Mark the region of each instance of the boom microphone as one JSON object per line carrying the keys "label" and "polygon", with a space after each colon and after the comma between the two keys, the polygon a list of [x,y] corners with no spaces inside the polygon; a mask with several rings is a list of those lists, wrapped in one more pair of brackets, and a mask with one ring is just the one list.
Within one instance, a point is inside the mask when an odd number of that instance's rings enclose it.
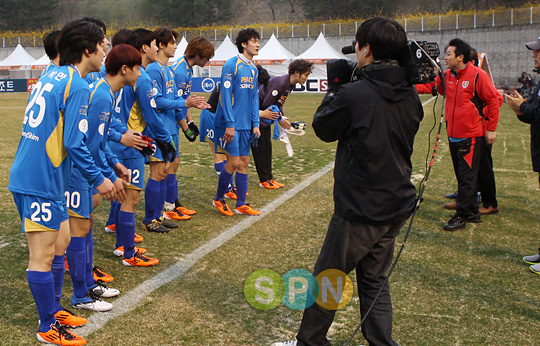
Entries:
{"label": "boom microphone", "polygon": [[350,54],[355,53],[355,50],[356,42],[354,39],[352,42],[352,45],[349,45],[342,48],[342,50],[341,50],[343,54]]}

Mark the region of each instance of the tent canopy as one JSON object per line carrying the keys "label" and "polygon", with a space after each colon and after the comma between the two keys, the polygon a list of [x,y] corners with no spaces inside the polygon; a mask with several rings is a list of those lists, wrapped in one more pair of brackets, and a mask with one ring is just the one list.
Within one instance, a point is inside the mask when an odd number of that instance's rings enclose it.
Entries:
{"label": "tent canopy", "polygon": [[307,50],[296,58],[299,59],[304,59],[313,62],[317,64],[323,64],[326,60],[335,59],[347,59],[347,57],[339,52],[331,46],[328,42],[324,37],[321,32],[314,44]]}
{"label": "tent canopy", "polygon": [[238,54],[238,50],[236,46],[232,42],[228,35],[227,35],[222,43],[215,51],[215,56],[209,61],[210,65],[222,65],[229,59]]}
{"label": "tent canopy", "polygon": [[44,69],[51,61],[47,55],[48,54],[44,54],[42,57],[32,63],[31,68],[34,69]]}
{"label": "tent canopy", "polygon": [[254,62],[257,64],[264,64],[268,65],[273,64],[280,63],[286,60],[294,59],[296,57],[284,47],[283,47],[274,34],[273,33],[269,40],[261,50],[260,48],[259,54],[254,57]]}
{"label": "tent canopy", "polygon": [[185,37],[182,37],[181,41],[177,44],[177,48],[173,57],[169,59],[169,63],[173,63],[175,62],[183,56],[185,51],[188,44],[188,43]]}
{"label": "tent canopy", "polygon": [[11,69],[22,68],[31,65],[37,60],[28,54],[20,44],[18,44],[13,52],[4,60],[0,64],[0,69]]}

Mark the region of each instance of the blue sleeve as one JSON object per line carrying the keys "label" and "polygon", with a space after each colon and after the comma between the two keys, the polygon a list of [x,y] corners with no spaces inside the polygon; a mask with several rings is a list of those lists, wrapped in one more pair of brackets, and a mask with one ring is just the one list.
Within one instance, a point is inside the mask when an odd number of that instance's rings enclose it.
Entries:
{"label": "blue sleeve", "polygon": [[103,149],[103,151],[105,155],[106,160],[109,166],[114,170],[114,166],[118,163],[120,162],[116,155],[111,151],[109,145],[108,147],[108,142],[105,142]]}
{"label": "blue sleeve", "polygon": [[85,179],[93,186],[98,186],[102,184],[105,178],[98,167],[97,167],[86,143],[87,139],[88,123],[87,115],[90,92],[89,88],[76,88],[76,90],[68,96],[66,103],[64,125],[64,142],[66,150],[74,165],[78,168]]}
{"label": "blue sleeve", "polygon": [[113,116],[112,115],[111,119],[108,136],[108,139],[118,143],[120,143],[122,135],[123,134],[129,129],[121,123],[118,119]]}
{"label": "blue sleeve", "polygon": [[162,140],[167,142],[171,142],[171,136],[165,127],[163,122],[158,112],[157,113],[156,103],[153,97],[153,90],[152,84],[149,80],[145,79],[135,89],[136,96],[140,106],[143,117],[154,137],[154,139]]}
{"label": "blue sleeve", "polygon": [[[185,119],[187,114],[188,107],[185,107],[185,100],[190,96],[190,92],[187,92],[185,87],[188,82],[188,78],[186,74],[180,73],[175,73],[174,75],[175,83],[177,90],[176,94],[179,99],[183,100],[184,106],[180,108],[176,109],[175,116],[176,121],[180,121]],[[179,91],[182,90],[181,97]]]}
{"label": "blue sleeve", "polygon": [[163,110],[175,110],[181,107],[185,107],[185,100],[180,98],[168,99],[163,96],[163,77],[160,70],[154,69],[148,69],[147,72],[150,77],[152,81],[153,86],[157,91],[154,97],[156,104],[158,109]]}
{"label": "blue sleeve", "polygon": [[[251,113],[252,127],[259,127],[260,118],[259,113],[259,100],[258,91],[256,87],[251,91],[252,95],[252,106]],[[254,82],[256,86],[258,78],[258,70],[255,68]]]}
{"label": "blue sleeve", "polygon": [[105,177],[109,179],[113,182],[116,181],[116,174],[109,164],[106,150],[108,150],[108,146],[106,147],[107,140],[105,130],[107,130],[109,126],[112,108],[112,104],[106,100],[98,98],[97,99],[93,98],[88,111],[88,129],[89,135],[87,141],[88,148],[97,166]]}
{"label": "blue sleeve", "polygon": [[[234,67],[227,63],[223,66],[221,78],[220,98],[220,102],[223,112],[225,124],[227,128],[234,127],[235,121],[232,109],[233,95],[232,90],[235,82]],[[258,117],[258,111],[257,114]]]}

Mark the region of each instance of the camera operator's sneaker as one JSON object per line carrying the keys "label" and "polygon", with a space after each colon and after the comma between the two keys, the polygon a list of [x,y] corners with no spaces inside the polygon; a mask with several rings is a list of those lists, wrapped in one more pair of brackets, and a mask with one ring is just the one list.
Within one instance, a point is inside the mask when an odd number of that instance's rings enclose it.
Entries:
{"label": "camera operator's sneaker", "polygon": [[[116,257],[119,257],[124,255],[124,247],[122,246],[120,247],[115,249],[113,252]],[[138,252],[142,254],[147,252],[148,251],[144,248],[140,248],[135,246],[135,251]]]}
{"label": "camera operator's sneaker", "polygon": [[102,298],[109,298],[117,296],[121,293],[118,289],[110,288],[101,283],[97,283],[95,287],[91,288],[90,291],[91,291],[99,297]]}
{"label": "camera operator's sneaker", "polygon": [[106,225],[104,229],[106,233],[115,233],[116,229],[115,231],[115,224],[110,224],[112,225]]}
{"label": "camera operator's sneaker", "polygon": [[38,341],[51,344],[71,346],[77,346],[84,345],[88,342],[85,339],[69,331],[66,327],[61,325],[57,320],[55,323],[50,325],[50,329],[46,332],[38,332],[37,337]]}
{"label": "camera operator's sneaker", "polygon": [[537,254],[529,256],[525,256],[523,257],[523,261],[528,264],[530,264],[532,265],[540,263],[540,248],[539,251]]}
{"label": "camera operator's sneaker", "polygon": [[143,224],[145,229],[149,232],[164,233],[166,233],[170,231],[170,229],[166,227],[165,227],[157,220],[155,219],[150,222],[146,224]]}
{"label": "camera operator's sneaker", "polygon": [[457,231],[457,230],[465,228],[466,226],[467,219],[464,217],[460,216],[456,214],[445,224],[444,223],[443,229],[447,231]]}
{"label": "camera operator's sneaker", "polygon": [[111,310],[113,306],[112,304],[101,300],[101,299],[90,290],[87,295],[82,298],[78,298],[73,294],[71,299],[71,303],[74,308],[80,309],[84,309],[99,312],[103,312]]}
{"label": "camera operator's sneaker", "polygon": [[247,204],[242,205],[242,206],[235,208],[234,213],[237,214],[255,216],[259,216],[257,215],[263,214],[259,211],[254,209],[250,206]]}
{"label": "camera operator's sneaker", "polygon": [[95,281],[98,282],[110,282],[114,281],[114,277],[104,272],[100,267],[94,266],[92,269],[93,276]]}
{"label": "camera operator's sneaker", "polygon": [[59,311],[54,315],[56,319],[62,326],[75,328],[78,327],[85,325],[87,323],[87,319],[83,317],[79,316],[77,316],[70,311],[62,307],[62,310]]}
{"label": "camera operator's sneaker", "polygon": [[213,200],[212,203],[214,207],[218,209],[221,213],[227,216],[233,216],[234,214],[232,210],[230,209],[224,199],[219,201]]}
{"label": "camera operator's sneaker", "polygon": [[142,267],[152,266],[158,264],[159,260],[157,259],[148,257],[137,252],[136,252],[133,257],[128,259],[124,258],[122,262],[123,265],[133,267],[133,266]]}
{"label": "camera operator's sneaker", "polygon": [[540,263],[533,265],[529,267],[532,272],[538,274],[540,274]]}
{"label": "camera operator's sneaker", "polygon": [[174,210],[168,211],[164,211],[163,213],[163,217],[164,219],[173,220],[190,220],[191,218],[191,216],[182,214],[182,213],[175,209]]}

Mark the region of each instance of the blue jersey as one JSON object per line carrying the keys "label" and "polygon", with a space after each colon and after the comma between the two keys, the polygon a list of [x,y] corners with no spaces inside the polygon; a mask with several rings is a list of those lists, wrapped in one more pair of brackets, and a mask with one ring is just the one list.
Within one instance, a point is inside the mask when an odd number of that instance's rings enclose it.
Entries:
{"label": "blue jersey", "polygon": [[237,130],[251,130],[255,127],[259,127],[259,106],[257,82],[258,78],[258,69],[241,54],[228,60],[223,67],[221,77],[221,81],[220,96],[215,118],[215,127],[226,128],[233,127]]}
{"label": "blue jersey", "polygon": [[88,74],[85,78],[85,79],[89,85],[91,85],[96,82],[100,79],[104,77],[106,74],[106,70],[105,65],[102,65],[102,66],[99,72],[94,72],[88,73]]}
{"label": "blue jersey", "polygon": [[179,127],[177,123],[175,114],[178,109],[185,106],[185,100],[177,96],[177,87],[176,89],[173,70],[166,65],[161,64],[159,61],[157,61],[148,65],[147,72],[151,79],[156,92],[155,99],[158,110],[167,129],[171,133],[177,133]]}
{"label": "blue jersey", "polygon": [[53,200],[63,200],[65,191],[68,187],[72,163],[78,167],[86,180],[98,187],[104,180],[104,176],[96,165],[86,145],[86,133],[88,129],[87,111],[90,94],[90,90],[87,83],[82,79],[77,69],[70,66],[61,66],[53,69],[39,79],[30,96],[23,122],[22,135],[10,173],[9,190],[16,193],[38,196]]}
{"label": "blue jersey", "polygon": [[[170,142],[172,137],[169,132],[165,127],[163,122],[157,111],[157,106],[154,98],[155,92],[152,82],[145,70],[141,65],[140,69],[141,75],[138,79],[135,88],[126,86],[119,92],[115,109],[115,117],[124,125],[129,129],[138,131],[152,138]],[[110,147],[117,157],[123,159],[140,158],[142,155],[139,151],[133,148],[124,146],[118,143],[110,142]]]}
{"label": "blue jersey", "polygon": [[[174,72],[174,76],[175,82],[177,89],[177,95],[183,99],[187,99],[191,94],[192,83],[193,69],[189,64],[185,56],[177,60],[171,67]],[[183,107],[176,111],[176,120],[178,121],[186,118],[188,108]]]}
{"label": "blue jersey", "polygon": [[52,62],[50,62],[45,68],[42,72],[42,75],[41,73],[40,78],[44,76],[46,74],[51,70],[59,66]]}

